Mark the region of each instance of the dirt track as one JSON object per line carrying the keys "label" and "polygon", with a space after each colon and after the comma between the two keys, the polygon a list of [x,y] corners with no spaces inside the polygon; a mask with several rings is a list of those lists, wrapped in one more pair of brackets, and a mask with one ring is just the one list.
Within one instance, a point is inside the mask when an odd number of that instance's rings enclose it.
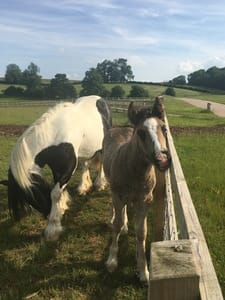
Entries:
{"label": "dirt track", "polygon": [[178,98],[181,100],[198,107],[205,109],[207,109],[207,103],[210,103],[211,105],[211,111],[216,115],[220,117],[225,117],[225,105],[223,104],[207,101],[202,100],[198,99],[186,98]]}

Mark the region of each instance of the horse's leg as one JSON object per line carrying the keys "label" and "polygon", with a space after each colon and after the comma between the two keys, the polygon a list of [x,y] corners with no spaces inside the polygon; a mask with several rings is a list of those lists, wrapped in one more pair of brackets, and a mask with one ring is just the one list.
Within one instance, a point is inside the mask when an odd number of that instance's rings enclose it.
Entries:
{"label": "horse's leg", "polygon": [[122,231],[123,233],[127,233],[128,231],[128,224],[127,209],[127,205],[125,205],[123,209],[123,224]]}
{"label": "horse's leg", "polygon": [[90,175],[89,166],[90,162],[87,160],[88,161],[84,161],[82,170],[81,181],[79,185],[77,190],[79,195],[86,195],[87,192],[91,189],[92,185],[92,181]]}
{"label": "horse's leg", "polygon": [[67,190],[65,190],[66,184],[62,187],[60,187],[60,183],[58,182],[54,187],[51,192],[51,196],[52,204],[51,211],[48,219],[48,223],[46,228],[45,231],[45,239],[48,241],[54,241],[58,239],[60,235],[63,230],[61,223],[61,220],[64,213],[68,207],[69,197]]}
{"label": "horse's leg", "polygon": [[109,272],[113,272],[117,267],[118,263],[118,244],[119,238],[123,225],[123,212],[124,206],[121,202],[118,195],[114,193],[112,193],[113,206],[114,206],[115,211],[115,215],[112,228],[113,229],[112,238],[112,242],[110,248],[109,256],[106,265]]}
{"label": "horse's leg", "polygon": [[49,217],[47,226],[45,230],[45,236],[46,240],[52,241],[57,240],[59,236],[63,229],[61,224],[61,220],[63,215],[65,211],[68,207],[67,204],[69,200],[69,195],[66,190],[66,187],[77,165],[77,162],[73,147],[69,144],[63,144],[58,151],[58,155],[56,159],[49,164],[53,174],[55,185],[51,192],[52,205]]}
{"label": "horse's leg", "polygon": [[137,247],[137,267],[139,275],[140,281],[144,283],[148,283],[149,278],[149,274],[147,264],[146,256],[145,252],[146,252],[145,246],[147,234],[147,216],[149,205],[148,203],[140,203],[136,205],[136,227]]}
{"label": "horse's leg", "polygon": [[[125,205],[122,212],[123,214],[123,220],[122,233],[127,233],[128,231],[128,224],[127,209],[127,205]],[[111,205],[110,214],[110,219],[109,226],[112,227],[113,227],[113,223],[115,218],[115,210],[113,204]]]}
{"label": "horse's leg", "polygon": [[98,175],[96,179],[94,184],[97,191],[100,191],[105,189],[107,185],[107,180],[106,180],[104,172],[102,162],[99,169]]}

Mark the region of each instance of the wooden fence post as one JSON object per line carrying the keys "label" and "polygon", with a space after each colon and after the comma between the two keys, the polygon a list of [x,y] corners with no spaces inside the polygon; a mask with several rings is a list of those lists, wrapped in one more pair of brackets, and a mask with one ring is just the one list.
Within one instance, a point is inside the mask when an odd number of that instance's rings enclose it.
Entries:
{"label": "wooden fence post", "polygon": [[199,274],[193,255],[191,240],[179,240],[177,241],[165,241],[153,243],[151,245],[150,273],[149,294],[149,300],[200,300],[199,281]]}

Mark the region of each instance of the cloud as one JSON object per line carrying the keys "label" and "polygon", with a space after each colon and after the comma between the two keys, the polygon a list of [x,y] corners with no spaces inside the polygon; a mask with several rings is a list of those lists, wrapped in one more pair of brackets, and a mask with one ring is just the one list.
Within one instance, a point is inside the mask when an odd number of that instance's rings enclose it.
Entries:
{"label": "cloud", "polygon": [[185,60],[187,61],[182,61],[178,63],[178,71],[182,73],[189,74],[187,73],[191,73],[197,70],[202,68],[203,66],[203,64],[199,62],[195,61]]}
{"label": "cloud", "polygon": [[210,67],[215,66],[221,68],[221,67],[225,67],[225,56],[214,56],[210,58],[209,57],[209,61],[208,59],[204,64],[204,65],[206,69]]}
{"label": "cloud", "polygon": [[115,27],[112,29],[114,33],[115,33],[125,41],[130,42],[137,44],[137,46],[144,45],[151,45],[158,44],[159,40],[156,38],[152,36],[149,35],[151,34],[146,35],[136,34],[136,33],[120,27]]}

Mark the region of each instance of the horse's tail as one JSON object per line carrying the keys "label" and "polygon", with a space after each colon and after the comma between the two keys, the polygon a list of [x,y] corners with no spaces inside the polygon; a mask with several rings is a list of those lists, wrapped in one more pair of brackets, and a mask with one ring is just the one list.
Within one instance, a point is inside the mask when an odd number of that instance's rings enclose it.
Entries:
{"label": "horse's tail", "polygon": [[112,113],[110,108],[107,102],[103,98],[99,98],[96,103],[97,107],[98,110],[101,115],[103,123],[104,129],[104,135],[112,126]]}
{"label": "horse's tail", "polygon": [[42,214],[45,218],[49,214],[51,207],[50,187],[44,179],[39,171],[35,166],[30,150],[27,145],[26,141],[22,137],[17,143],[11,154],[11,162],[8,174],[8,203],[9,209],[13,216],[16,220],[20,220],[32,207]]}
{"label": "horse's tail", "polygon": [[9,210],[15,220],[19,221],[23,217],[33,208],[36,210],[46,218],[49,215],[51,207],[51,199],[50,194],[51,190],[48,184],[40,175],[36,174],[31,174],[32,184],[29,189],[25,189],[19,185],[14,176],[12,172],[11,167],[8,172],[8,204]]}

